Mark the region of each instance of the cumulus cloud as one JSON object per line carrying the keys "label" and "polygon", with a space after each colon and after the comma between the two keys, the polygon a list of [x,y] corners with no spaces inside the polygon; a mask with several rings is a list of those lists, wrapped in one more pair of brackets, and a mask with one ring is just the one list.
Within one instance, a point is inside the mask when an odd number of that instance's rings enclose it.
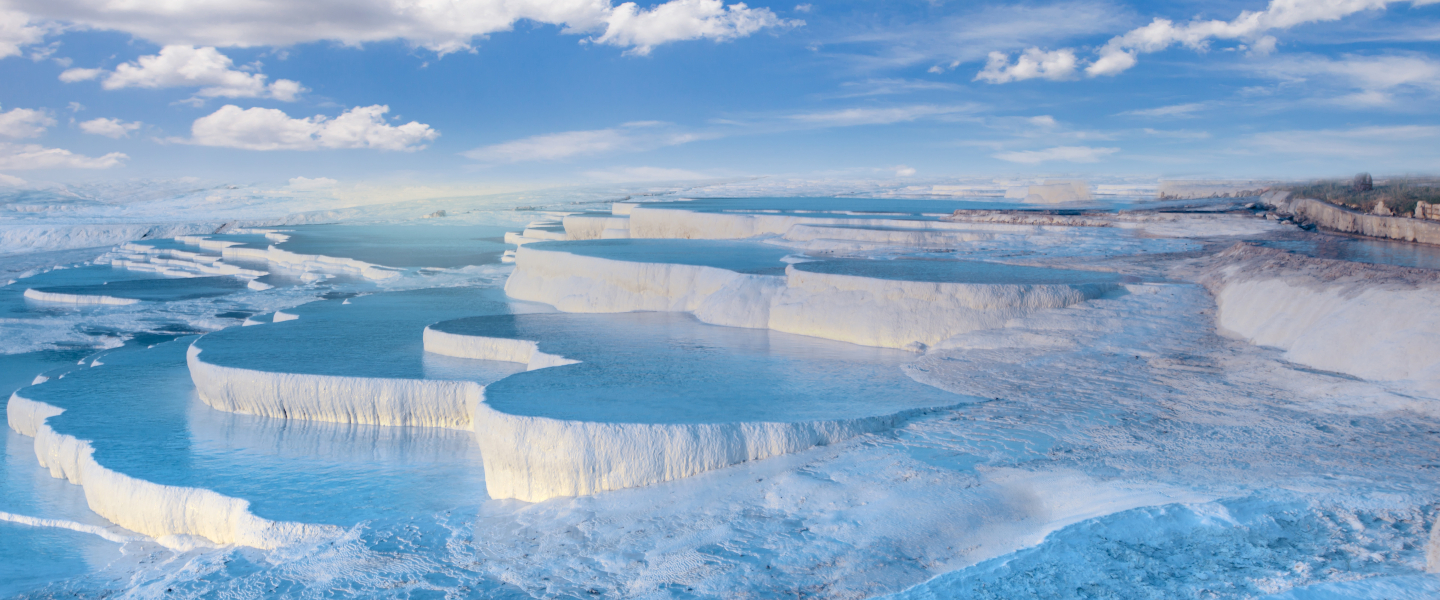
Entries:
{"label": "cumulus cloud", "polygon": [[[1090,77],[1118,75],[1136,65],[1140,54],[1159,52],[1179,44],[1198,51],[1208,50],[1210,41],[1218,39],[1243,41],[1251,54],[1266,55],[1274,51],[1278,41],[1271,33],[1310,23],[1335,21],[1362,11],[1383,9],[1392,4],[1402,2],[1417,5],[1434,4],[1436,0],[1272,0],[1263,11],[1243,11],[1232,20],[1198,20],[1182,23],[1158,17],[1148,24],[1112,38],[1098,50],[1096,57],[1085,66],[1084,71]],[[1007,54],[992,52],[990,60],[977,79],[1000,83],[1021,80],[1017,78],[993,80],[982,76],[989,72],[1002,72],[1019,67],[1031,51],[1047,55],[1056,52],[1074,52],[1072,48],[1047,52],[1033,48],[1022,53],[1012,65]]]}
{"label": "cumulus cloud", "polygon": [[382,105],[351,108],[333,119],[322,115],[306,118],[292,118],[279,109],[256,108],[242,109],[234,105],[226,105],[210,115],[197,119],[192,125],[191,139],[177,141],[199,145],[258,150],[372,149],[403,151],[415,151],[425,148],[424,143],[436,138],[440,134],[427,125],[413,121],[399,126],[389,125],[384,118],[390,107]]}
{"label": "cumulus cloud", "polygon": [[783,20],[767,9],[751,9],[742,3],[725,6],[721,0],[673,0],[648,10],[642,10],[634,2],[627,2],[613,8],[608,16],[604,33],[594,38],[593,42],[630,48],[628,54],[647,55],[654,46],[676,41],[707,39],[726,41],[748,36],[765,28],[800,24]]}
{"label": "cumulus cloud", "polygon": [[298,82],[282,79],[267,84],[267,75],[234,69],[233,60],[211,47],[197,47],[185,45],[166,45],[157,55],[140,56],[135,62],[123,63],[112,72],[107,72],[102,69],[68,69],[59,76],[62,82],[75,82],[104,77],[102,88],[110,90],[132,87],[145,88],[200,87],[198,95],[202,97],[250,98],[266,97],[284,101],[294,101],[298,95],[306,90]]}
{"label": "cumulus cloud", "polygon": [[1073,50],[1065,49],[1046,52],[1036,47],[1032,47],[1020,54],[1012,65],[1007,54],[992,51],[988,56],[986,67],[975,76],[974,80],[997,84],[1039,78],[1051,80],[1063,80],[1075,78],[1078,61]]}
{"label": "cumulus cloud", "polygon": [[0,112],[0,136],[15,139],[37,137],[44,133],[47,128],[55,124],[55,120],[42,110],[16,108],[6,112]]}
{"label": "cumulus cloud", "polygon": [[1078,163],[1094,163],[1119,151],[1119,148],[1104,148],[1081,146],[1061,146],[1037,151],[1014,151],[995,154],[994,157],[1005,161],[1024,164],[1035,164],[1051,161],[1062,161]]}
{"label": "cumulus cloud", "polygon": [[90,157],[73,153],[67,150],[55,148],[48,148],[33,144],[0,143],[0,170],[25,170],[59,168],[92,169],[104,169],[118,166],[129,156],[118,152],[110,153],[100,157]]}
{"label": "cumulus cloud", "polygon": [[657,45],[684,40],[707,39],[722,41],[750,35],[762,29],[804,25],[801,21],[783,20],[767,8],[751,8],[742,3],[725,5],[722,0],[673,0],[645,9],[630,1],[615,6],[611,0],[454,0],[445,2],[317,0],[308,2],[281,0],[251,0],[243,3],[224,0],[137,0],[121,3],[104,0],[8,0],[11,5],[33,17],[70,22],[97,29],[120,31],[161,44],[234,47],[280,46],[319,41],[336,41],[351,45],[397,39],[443,54],[471,49],[476,38],[511,29],[519,20],[559,26],[565,33],[587,35],[587,41],[628,48],[631,53],[644,54]]}
{"label": "cumulus cloud", "polygon": [[325,177],[309,178],[301,176],[289,179],[288,187],[295,190],[307,191],[333,188],[339,183],[337,180]]}
{"label": "cumulus cloud", "polygon": [[126,123],[114,118],[98,118],[79,123],[79,127],[83,132],[117,139],[128,136],[130,132],[140,129],[143,124],[138,121]]}
{"label": "cumulus cloud", "polygon": [[46,32],[44,28],[33,22],[29,16],[23,13],[10,10],[0,9],[0,59],[21,54],[21,47],[41,42]]}
{"label": "cumulus cloud", "polygon": [[896,177],[907,177],[915,175],[918,171],[916,169],[905,165],[898,165],[894,168]]}

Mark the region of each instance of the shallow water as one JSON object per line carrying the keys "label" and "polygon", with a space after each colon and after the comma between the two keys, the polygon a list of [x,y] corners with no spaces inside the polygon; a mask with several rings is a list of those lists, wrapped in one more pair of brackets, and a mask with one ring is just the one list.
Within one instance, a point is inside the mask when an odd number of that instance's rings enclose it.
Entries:
{"label": "shallow water", "polygon": [[32,288],[41,292],[83,296],[105,296],[146,301],[174,301],[218,297],[246,289],[246,280],[229,276],[168,279],[150,279],[107,282],[97,285],[45,286]]}
{"label": "shallow water", "polygon": [[[27,285],[89,286],[157,277],[96,266],[43,274],[0,289],[7,336],[22,319],[79,337],[75,347],[0,355],[0,390],[26,386],[38,372],[69,373],[25,392],[68,411],[49,421],[57,430],[93,440],[101,464],[159,483],[202,487],[249,500],[260,517],[349,526],[343,535],[316,545],[267,551],[234,547],[174,554],[150,544],[118,545],[89,534],[0,523],[0,597],[42,586],[39,597],[659,597],[877,597],[915,587],[901,597],[1254,597],[1278,591],[1288,598],[1423,597],[1440,579],[1420,572],[1434,506],[1432,476],[1434,419],[1353,414],[1304,404],[1352,393],[1375,402],[1387,392],[1369,384],[1254,361],[1263,351],[1211,338],[1208,296],[1195,288],[1148,300],[1136,293],[1028,318],[1011,338],[976,336],[959,350],[936,349],[921,355],[770,332],[703,325],[682,314],[569,315],[506,299],[489,264],[501,231],[427,224],[292,227],[279,248],[403,267],[404,275],[384,284],[343,277],[317,282],[288,279],[293,287],[131,307],[45,308],[16,299]],[[491,381],[486,401],[514,414],[646,423],[834,419],[960,404],[888,432],[649,487],[534,503],[489,499],[473,432],[291,421],[219,412],[196,400],[184,359],[190,331],[212,331],[197,341],[207,362],[268,371],[325,375]],[[900,259],[797,262],[797,270],[910,280],[982,283],[1112,283],[1120,274],[914,258],[1104,256],[1199,248],[1192,240],[1138,238],[1127,231],[1036,231],[985,240],[946,255],[887,249]],[[607,240],[552,245],[579,254],[779,275],[793,249],[742,242]],[[104,526],[86,507],[81,490],[37,467],[31,438],[6,433],[0,510]],[[863,217],[898,211],[918,220],[958,208],[1021,207],[1012,203],[814,198],[703,200],[670,207]],[[583,361],[525,373],[522,365],[445,357],[423,352],[423,329],[436,322],[439,330],[537,340],[544,351]],[[238,328],[241,317],[279,309],[300,319]],[[904,373],[985,397],[985,402],[918,383]],[[226,238],[264,248],[275,241],[258,234],[230,234]],[[131,338],[127,345],[76,364],[119,336]],[[1312,387],[1288,391],[1271,384],[1306,380]],[[149,244],[193,251],[195,246],[160,240]]]}
{"label": "shallow water", "polygon": [[313,225],[285,227],[282,232],[290,238],[275,245],[279,248],[296,253],[350,258],[373,264],[400,268],[419,267],[446,268],[497,263],[501,254],[512,246],[503,243],[504,234],[514,228],[466,225],[437,225]]}
{"label": "shallow water", "polygon": [[607,315],[540,314],[482,317],[439,323],[432,328],[449,333],[538,341],[540,351],[582,362],[515,374],[486,387],[486,402],[504,413],[572,420],[651,423],[784,422],[858,418],[974,401],[914,382],[898,369],[915,354],[771,331],[707,325],[684,313],[628,313]]}
{"label": "shallow water", "polygon": [[206,363],[262,371],[360,377],[460,379],[489,382],[524,368],[510,363],[456,359],[423,352],[423,330],[430,323],[465,316],[508,313],[514,310],[532,311],[549,309],[544,305],[509,301],[498,288],[453,287],[382,293],[312,303],[285,311],[300,319],[254,327],[232,328],[210,334],[196,342]]}
{"label": "shallow water", "polygon": [[470,433],[440,429],[347,425],[279,420],[214,411],[197,400],[184,357],[191,337],[149,347],[129,347],[104,354],[102,366],[84,369],[21,392],[26,398],[63,408],[66,412],[48,421],[57,432],[93,442],[95,460],[105,467],[145,480],[166,485],[202,488],[251,501],[251,512],[268,519],[351,526],[363,521],[437,512],[486,499],[478,452]]}
{"label": "shallow water", "polygon": [[631,262],[645,262],[712,267],[748,274],[783,275],[786,264],[782,259],[793,254],[793,251],[764,243],[721,240],[636,239],[613,239],[609,240],[592,240],[537,242],[526,245],[527,249],[565,252],[577,255]]}
{"label": "shallow water", "polygon": [[1258,242],[1262,246],[1277,248],[1314,257],[1355,262],[1440,270],[1440,247],[1416,243],[1318,234],[1305,239],[1285,240],[1270,240]]}
{"label": "shallow water", "polygon": [[928,260],[898,259],[894,260],[830,260],[798,263],[793,266],[797,271],[904,281],[967,284],[1017,284],[1021,285],[1119,283],[1126,279],[1119,273],[1009,265],[998,263],[967,260]]}

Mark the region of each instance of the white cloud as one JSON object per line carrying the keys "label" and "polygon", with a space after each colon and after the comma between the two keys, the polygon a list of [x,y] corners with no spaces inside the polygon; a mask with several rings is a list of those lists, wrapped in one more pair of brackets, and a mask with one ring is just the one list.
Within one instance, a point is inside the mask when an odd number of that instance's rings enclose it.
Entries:
{"label": "white cloud", "polygon": [[929,117],[936,117],[974,112],[977,108],[973,105],[910,105],[906,106],[881,108],[854,108],[788,115],[788,119],[803,124],[822,127],[885,124],[913,121]]}
{"label": "white cloud", "polygon": [[1062,146],[1036,151],[1017,151],[1005,152],[993,155],[996,159],[1025,164],[1036,164],[1049,161],[1063,161],[1079,163],[1094,163],[1119,151],[1119,148],[1102,148],[1082,146]]}
{"label": "white cloud", "polygon": [[643,10],[631,1],[615,6],[611,0],[456,0],[441,2],[417,2],[413,0],[318,0],[303,2],[284,0],[136,0],[118,3],[108,0],[9,0],[9,4],[33,17],[73,23],[96,29],[120,31],[163,45],[219,46],[224,47],[282,46],[319,41],[336,41],[350,45],[398,39],[442,54],[470,50],[477,38],[511,29],[519,20],[561,26],[563,33],[589,35],[588,41],[628,48],[632,53],[644,54],[659,44],[692,39],[728,40],[753,34],[760,29],[802,25],[799,21],[782,20],[767,8],[750,8],[741,2],[727,6],[720,0],[673,0]]}
{"label": "white cloud", "polygon": [[583,173],[587,178],[612,183],[618,183],[648,181],[674,181],[693,180],[710,178],[710,176],[697,172],[683,169],[654,167],[626,167],[606,170],[594,170]]}
{"label": "white cloud", "polygon": [[1210,133],[1205,131],[1175,130],[1158,130],[1151,128],[1144,128],[1142,131],[1148,135],[1161,138],[1182,139],[1191,140],[1208,139],[1212,137]]}
{"label": "white cloud", "polygon": [[158,55],[140,56],[135,62],[123,63],[110,73],[100,69],[68,69],[59,76],[62,82],[75,82],[98,78],[104,75],[103,88],[109,90],[131,87],[145,88],[200,87],[198,95],[202,97],[266,97],[284,101],[294,101],[299,94],[307,90],[297,82],[283,79],[267,84],[267,75],[236,70],[232,60],[212,47],[197,47],[185,45],[169,45],[161,49]]}
{"label": "white cloud", "polygon": [[129,159],[127,155],[117,152],[107,154],[101,157],[91,157],[75,154],[67,150],[55,148],[47,148],[34,144],[0,143],[0,170],[23,170],[57,168],[96,169],[103,169],[119,166],[123,160]]}
{"label": "white cloud", "polygon": [[646,151],[698,141],[741,135],[767,134],[806,129],[899,123],[929,118],[958,118],[961,114],[977,111],[977,105],[931,105],[925,104],[883,108],[867,107],[763,117],[750,120],[711,120],[712,127],[701,129],[687,129],[668,123],[652,121],[633,122],[606,129],[572,131],[538,135],[478,148],[462,153],[465,157],[488,163],[504,163],[555,160],[598,154]]}
{"label": "white cloud", "polygon": [[990,51],[1012,51],[1069,38],[1112,32],[1131,22],[1129,9],[1104,0],[1063,0],[1047,4],[1025,3],[1001,3],[941,18],[926,18],[909,25],[888,23],[857,28],[858,32],[828,42],[833,48],[870,50],[865,54],[846,54],[861,68],[867,70],[904,68],[931,63],[931,73],[944,73],[965,63],[985,59]]}
{"label": "white cloud", "polygon": [[104,136],[116,139],[128,136],[130,132],[140,129],[143,124],[138,121],[126,123],[114,118],[98,118],[79,123],[80,129],[85,133]]}
{"label": "white cloud", "polygon": [[1342,130],[1279,131],[1257,134],[1251,137],[1245,145],[1262,150],[1267,153],[1307,157],[1321,156],[1339,158],[1402,158],[1410,160],[1421,159],[1431,163],[1431,168],[1436,168],[1433,149],[1440,140],[1440,127],[1416,125],[1366,127]]}
{"label": "white cloud", "polygon": [[15,108],[7,112],[0,112],[0,137],[6,137],[14,139],[37,137],[43,134],[48,127],[57,123],[43,110]]}
{"label": "white cloud", "polygon": [[93,68],[70,68],[59,74],[59,80],[66,83],[71,83],[96,79],[106,73],[105,69]]}
{"label": "white cloud", "polygon": [[292,178],[288,181],[288,187],[294,190],[307,191],[334,188],[339,182],[334,179],[324,177],[308,178],[301,176]]}
{"label": "white cloud", "polygon": [[860,81],[842,83],[840,88],[848,90],[836,96],[842,98],[884,95],[906,94],[929,91],[962,91],[963,87],[952,83],[932,81],[885,78],[877,78]]}
{"label": "white cloud", "polygon": [[21,54],[21,47],[41,42],[46,32],[44,28],[34,23],[28,15],[11,10],[0,9],[0,59]]}
{"label": "white cloud", "polygon": [[7,185],[9,186],[20,187],[28,185],[27,181],[21,178],[0,173],[0,185]]}
{"label": "white cloud", "polygon": [[664,123],[648,121],[628,123],[615,128],[573,131],[538,135],[478,148],[462,153],[465,157],[491,163],[556,160],[579,156],[625,151],[640,151],[681,144],[716,136],[686,132]]}
{"label": "white cloud", "polygon": [[1264,75],[1292,82],[1311,81],[1324,86],[1338,86],[1358,90],[1355,94],[1342,98],[1343,102],[1365,106],[1390,103],[1393,94],[1409,91],[1433,93],[1440,92],[1440,62],[1427,55],[1413,53],[1373,56],[1345,55],[1338,59],[1308,55],[1275,59],[1256,66],[1254,70]]}
{"label": "white cloud", "polygon": [[300,150],[365,148],[370,149],[408,151],[423,150],[425,142],[435,139],[439,134],[427,125],[416,122],[393,126],[386,123],[383,115],[389,111],[388,106],[380,105],[353,108],[332,119],[321,115],[300,119],[291,118],[281,110],[261,108],[242,109],[233,105],[226,105],[212,114],[196,120],[192,126],[192,139],[178,141],[200,145],[257,150]]}
{"label": "white cloud", "polygon": [[1033,46],[1020,54],[1012,65],[1006,54],[999,52],[990,52],[985,68],[976,75],[974,80],[997,84],[1039,78],[1051,80],[1061,80],[1072,79],[1076,76],[1077,59],[1073,50],[1065,49],[1047,52]]}
{"label": "white cloud", "polygon": [[803,22],[783,20],[767,9],[751,9],[742,3],[725,6],[721,0],[672,0],[648,10],[640,9],[634,2],[625,2],[611,10],[604,33],[593,39],[594,43],[606,44],[629,48],[628,54],[645,55],[655,46],[671,42],[699,39],[725,41],[747,36],[767,27],[798,26]]}
{"label": "white cloud", "polygon": [[894,168],[896,177],[907,177],[915,175],[918,171],[916,169],[905,165],[898,165]]}
{"label": "white cloud", "polygon": [[1125,111],[1117,114],[1124,116],[1134,116],[1158,118],[1186,118],[1195,116],[1197,112],[1207,107],[1205,103],[1186,103],[1182,104],[1163,106],[1154,108]]}
{"label": "white cloud", "polygon": [[[1136,65],[1140,54],[1159,52],[1178,44],[1200,51],[1208,50],[1210,41],[1216,39],[1245,41],[1247,51],[1253,55],[1266,55],[1274,51],[1279,41],[1269,33],[1311,23],[1334,21],[1362,11],[1383,9],[1392,4],[1404,2],[1417,6],[1434,3],[1436,0],[1272,0],[1264,11],[1242,11],[1234,20],[1199,20],[1183,23],[1157,17],[1149,24],[1112,38],[1097,51],[1097,57],[1085,67],[1085,73],[1090,77],[1118,75]],[[997,61],[993,55],[977,79],[981,79]],[[1000,65],[1008,64],[1009,56],[1001,53]],[[1061,49],[1052,52],[1073,52],[1073,49]],[[1014,78],[993,83],[1018,80]]]}

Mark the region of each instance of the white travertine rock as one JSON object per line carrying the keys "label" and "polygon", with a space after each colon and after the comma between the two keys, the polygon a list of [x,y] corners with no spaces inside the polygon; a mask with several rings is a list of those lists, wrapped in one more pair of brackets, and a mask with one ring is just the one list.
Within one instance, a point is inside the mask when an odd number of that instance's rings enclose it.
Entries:
{"label": "white travertine rock", "polygon": [[881,347],[906,348],[916,343],[931,345],[958,334],[1002,325],[1006,320],[1047,308],[1063,307],[1100,296],[1119,287],[1113,284],[967,284],[910,282],[804,272],[790,266],[785,277],[742,274],[717,268],[677,264],[632,262],[577,255],[553,249],[521,248],[517,253],[517,269],[506,284],[506,292],[513,298],[549,303],[566,312],[593,313],[644,311],[692,312],[702,323],[766,329]]}
{"label": "white travertine rock", "polygon": [[91,511],[122,527],[155,538],[174,536],[198,536],[220,545],[239,545],[270,549],[339,534],[340,529],[329,526],[270,521],[256,516],[248,510],[249,502],[203,489],[163,485],[131,477],[104,467],[93,459],[94,450],[89,441],[58,433],[45,422],[65,411],[55,406],[27,399],[16,391],[7,404],[7,416],[10,427],[20,434],[33,437],[38,460],[53,476],[81,486]]}
{"label": "white travertine rock", "polygon": [[521,246],[516,253],[517,268],[506,283],[506,293],[513,298],[545,302],[566,312],[600,313],[643,311],[693,312],[703,322],[738,327],[767,328],[770,299],[784,285],[782,277],[743,274],[712,267],[675,264],[628,262]]}
{"label": "white travertine rock", "polygon": [[1220,254],[1203,281],[1218,303],[1217,324],[1222,332],[1254,344],[1284,349],[1286,360],[1312,367],[1373,380],[1404,382],[1431,395],[1440,393],[1440,275],[1429,271],[1313,258],[1265,248],[1238,246]]}
{"label": "white travertine rock", "polygon": [[585,214],[575,214],[564,217],[564,237],[560,239],[579,240],[604,239],[603,234],[608,230],[619,230],[628,231],[630,227],[630,217],[624,216]]}
{"label": "white travertine rock", "polygon": [[272,372],[222,366],[204,362],[200,357],[202,349],[192,344],[187,354],[187,362],[200,399],[217,410],[270,417],[372,425],[436,427],[469,430],[471,405],[479,401],[481,385],[467,381],[350,377]]}
{"label": "white travertine rock", "polygon": [[81,305],[132,305],[141,302],[139,299],[123,298],[101,295],[87,295],[46,292],[28,288],[22,295],[26,298],[37,301]]}
{"label": "white travertine rock", "polygon": [[428,327],[424,331],[424,348],[426,352],[462,358],[511,362],[528,365],[526,370],[530,370],[577,363],[577,361],[539,351],[537,343],[533,341],[454,334],[436,330]]}
{"label": "white travertine rock", "polygon": [[509,498],[537,502],[555,497],[593,494],[605,491],[644,486],[677,479],[747,461],[758,460],[838,442],[858,435],[892,429],[913,417],[940,409],[917,409],[884,416],[843,420],[787,423],[767,422],[695,424],[660,424],[581,422],[501,413],[483,402],[476,404],[474,420],[485,467],[487,491],[492,498]]}
{"label": "white travertine rock", "polygon": [[787,269],[786,287],[774,297],[769,313],[769,329],[871,346],[902,348],[931,346],[959,334],[1003,326],[1008,320],[1050,308],[1060,308],[1093,299],[1121,288],[1118,284],[1099,283],[1081,284],[982,284],[903,281],[801,271],[792,266]]}

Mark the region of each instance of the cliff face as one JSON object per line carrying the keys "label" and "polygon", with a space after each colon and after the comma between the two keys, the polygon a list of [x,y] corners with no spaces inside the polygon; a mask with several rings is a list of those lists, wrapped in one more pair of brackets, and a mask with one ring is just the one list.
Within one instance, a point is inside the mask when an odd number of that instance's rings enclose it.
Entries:
{"label": "cliff face", "polygon": [[1299,222],[1312,224],[1324,229],[1374,237],[1440,245],[1440,222],[1422,219],[1371,215],[1357,212],[1315,199],[1281,199],[1277,197],[1271,201],[1279,211],[1291,214]]}

